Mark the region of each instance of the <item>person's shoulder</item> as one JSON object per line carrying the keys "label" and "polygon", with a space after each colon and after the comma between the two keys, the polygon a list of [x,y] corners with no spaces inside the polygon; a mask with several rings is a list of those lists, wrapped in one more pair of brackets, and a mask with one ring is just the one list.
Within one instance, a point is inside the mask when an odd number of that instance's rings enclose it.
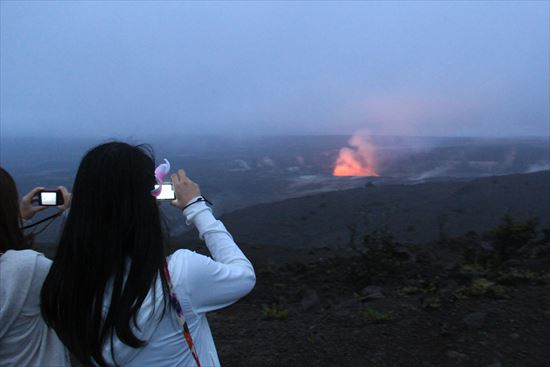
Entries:
{"label": "person's shoulder", "polygon": [[27,272],[32,271],[37,267],[47,267],[51,264],[51,260],[47,258],[41,253],[34,250],[28,249],[23,250],[9,250],[4,253],[0,258],[4,262],[10,265],[11,268],[19,272],[23,273]]}
{"label": "person's shoulder", "polygon": [[174,268],[178,267],[183,264],[186,260],[193,256],[194,252],[187,249],[180,249],[176,251],[171,255],[167,257],[168,266],[170,271]]}
{"label": "person's shoulder", "polygon": [[36,257],[39,256],[43,256],[43,254],[31,249],[26,249],[22,250],[10,250],[6,251],[2,257],[5,260],[16,261],[25,262],[29,262],[36,261]]}
{"label": "person's shoulder", "polygon": [[200,262],[205,258],[210,258],[206,256],[191,250],[185,249],[180,249],[176,251],[171,255],[167,258],[169,266],[169,270],[171,270],[172,266],[185,266],[187,263],[199,261]]}
{"label": "person's shoulder", "polygon": [[186,249],[179,249],[167,258],[168,268],[169,272],[174,283],[179,283],[187,278],[188,272],[192,270],[193,266],[196,261],[197,257],[203,257],[203,256],[193,251]]}

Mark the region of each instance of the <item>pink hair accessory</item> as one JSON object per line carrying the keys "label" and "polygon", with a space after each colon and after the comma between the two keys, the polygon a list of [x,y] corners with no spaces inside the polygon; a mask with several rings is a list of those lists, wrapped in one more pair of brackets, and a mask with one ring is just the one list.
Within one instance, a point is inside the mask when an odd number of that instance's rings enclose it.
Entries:
{"label": "pink hair accessory", "polygon": [[151,192],[154,197],[158,197],[160,194],[162,190],[162,185],[164,181],[164,179],[168,174],[170,170],[170,164],[168,160],[164,158],[164,163],[160,164],[155,170],[155,178],[158,185],[158,188],[155,189]]}

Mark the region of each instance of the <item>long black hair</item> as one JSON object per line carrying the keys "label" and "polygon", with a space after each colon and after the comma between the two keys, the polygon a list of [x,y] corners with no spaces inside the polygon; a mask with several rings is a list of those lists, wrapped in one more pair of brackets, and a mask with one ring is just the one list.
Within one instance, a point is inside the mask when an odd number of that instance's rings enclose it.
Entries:
{"label": "long black hair", "polygon": [[22,221],[21,220],[19,202],[19,198],[15,182],[11,176],[7,171],[0,167],[0,252],[4,252],[11,249],[17,250],[27,248],[21,228]]}
{"label": "long black hair", "polygon": [[[145,342],[139,339],[131,330],[132,323],[136,326],[137,312],[160,275],[164,297],[163,308],[167,305],[167,282],[162,272],[165,255],[164,240],[159,209],[151,191],[154,187],[154,160],[150,149],[143,146],[134,146],[120,142],[111,142],[97,146],[86,153],[81,162],[74,182],[71,207],[60,239],[56,257],[42,288],[41,297],[42,314],[47,324],[54,329],[61,340],[81,363],[107,365],[102,353],[103,344],[115,333],[122,342],[134,348],[142,347]],[[111,302],[106,316],[102,313],[104,297],[108,282],[112,282]]]}

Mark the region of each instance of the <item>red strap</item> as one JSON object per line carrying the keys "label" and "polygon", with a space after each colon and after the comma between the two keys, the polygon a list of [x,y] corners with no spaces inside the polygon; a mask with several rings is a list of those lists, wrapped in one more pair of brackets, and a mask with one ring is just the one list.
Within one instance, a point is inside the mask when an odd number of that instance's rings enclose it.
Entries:
{"label": "red strap", "polygon": [[170,293],[170,301],[175,311],[183,333],[184,338],[187,344],[198,367],[201,367],[200,361],[197,354],[195,346],[193,342],[191,334],[186,321],[183,314],[183,309],[176,295],[172,284],[171,279],[166,260],[164,262],[164,274],[167,281]]}

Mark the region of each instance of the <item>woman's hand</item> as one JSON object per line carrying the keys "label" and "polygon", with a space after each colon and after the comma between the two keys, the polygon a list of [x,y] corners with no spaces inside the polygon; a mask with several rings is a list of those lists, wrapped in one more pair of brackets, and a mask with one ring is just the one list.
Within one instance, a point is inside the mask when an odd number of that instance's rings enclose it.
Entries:
{"label": "woman's hand", "polygon": [[176,199],[170,203],[180,209],[183,209],[191,199],[201,195],[200,189],[198,185],[187,177],[184,170],[180,169],[177,173],[171,175],[172,182],[176,196]]}
{"label": "woman's hand", "polygon": [[38,198],[36,196],[37,193],[44,190],[44,187],[36,187],[33,189],[23,197],[20,203],[20,213],[21,217],[25,220],[30,220],[34,215],[43,210],[47,207],[34,205],[32,204],[38,202]]}
{"label": "woman's hand", "polygon": [[[45,189],[44,187],[36,187],[24,196],[23,197],[20,203],[20,211],[21,217],[25,220],[29,220],[35,215],[39,212],[44,210],[48,208],[48,206],[32,205],[38,202],[37,194]],[[56,207],[62,211],[66,210],[70,207],[71,199],[71,195],[65,186],[59,186],[58,189],[61,193],[63,197],[64,203]]]}
{"label": "woman's hand", "polygon": [[60,210],[64,211],[70,208],[71,201],[72,197],[72,194],[68,191],[66,187],[62,186],[58,186],[58,189],[61,193],[63,197],[63,204],[56,207]]}

